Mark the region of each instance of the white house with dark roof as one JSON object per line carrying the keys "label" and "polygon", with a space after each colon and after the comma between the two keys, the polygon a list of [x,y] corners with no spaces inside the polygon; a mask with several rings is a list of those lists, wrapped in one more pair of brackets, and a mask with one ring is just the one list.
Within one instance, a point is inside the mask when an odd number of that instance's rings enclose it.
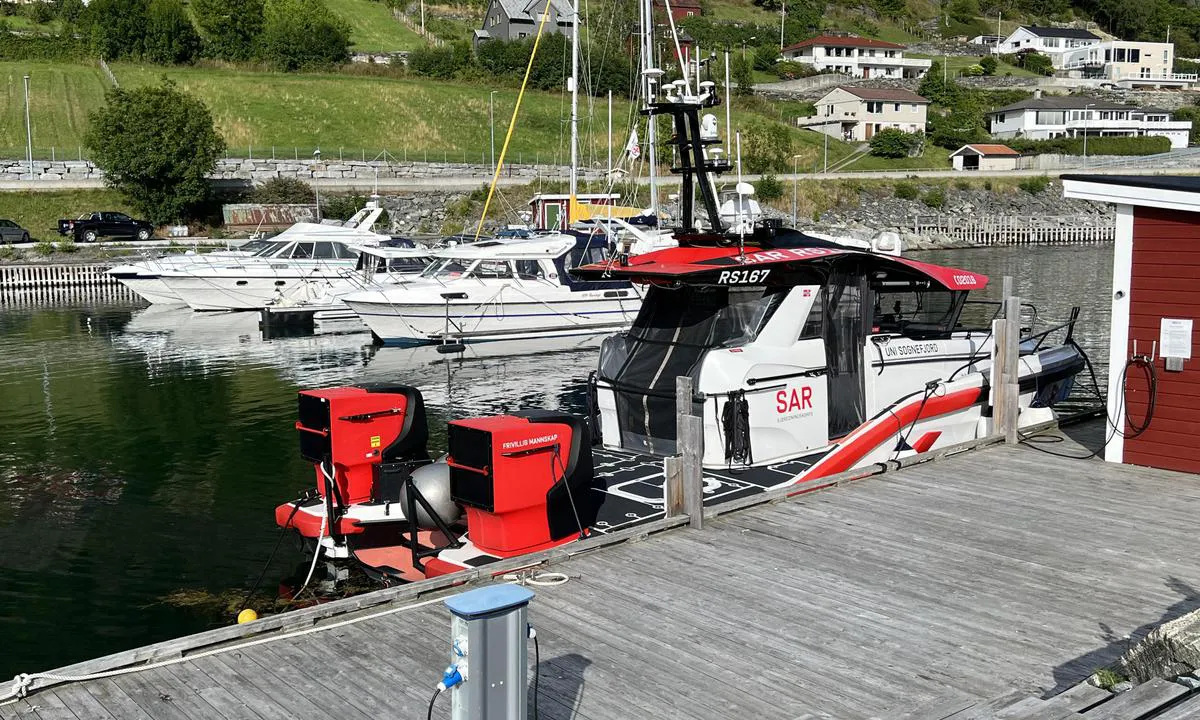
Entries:
{"label": "white house with dark roof", "polygon": [[1157,109],[1142,109],[1088,96],[1044,96],[1035,91],[1035,96],[989,112],[990,132],[994,138],[1003,139],[1022,137],[1033,139],[1049,139],[1059,137],[1105,137],[1110,136],[1133,137],[1166,137],[1170,140],[1172,149],[1187,147],[1192,121],[1173,121],[1168,111]]}
{"label": "white house with dark roof", "polygon": [[[493,39],[502,40],[519,40],[534,37],[537,33],[541,18],[541,13],[547,4],[542,0],[490,0],[485,15],[482,29],[475,31],[473,39],[475,44]],[[546,22],[545,33],[569,34],[574,20],[574,13],[571,3],[567,0],[550,0],[549,17]]]}
{"label": "white house with dark roof", "polygon": [[924,75],[931,65],[931,59],[904,58],[906,46],[847,33],[830,32],[784,47],[780,52],[784,60],[810,65],[819,72],[839,73],[859,78],[918,78]]}
{"label": "white house with dark roof", "polygon": [[1033,51],[1050,56],[1055,68],[1062,68],[1065,63],[1064,55],[1070,51],[1100,44],[1102,40],[1099,36],[1087,30],[1075,28],[1063,28],[1036,26],[1023,26],[1018,28],[995,47],[994,52],[1001,54],[1010,54]]}
{"label": "white house with dark roof", "polygon": [[817,115],[798,119],[797,124],[845,141],[860,142],[868,140],[877,132],[885,128],[894,128],[913,133],[924,132],[927,121],[927,110],[930,101],[908,90],[888,88],[869,88],[844,86],[835,88],[815,103]]}

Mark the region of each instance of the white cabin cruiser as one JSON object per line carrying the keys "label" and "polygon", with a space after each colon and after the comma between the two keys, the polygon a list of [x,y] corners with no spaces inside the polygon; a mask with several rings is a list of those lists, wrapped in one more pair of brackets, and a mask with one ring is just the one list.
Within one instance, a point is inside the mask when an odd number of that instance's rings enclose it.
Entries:
{"label": "white cabin cruiser", "polygon": [[258,310],[282,292],[287,292],[309,281],[324,280],[334,283],[346,283],[346,276],[352,273],[357,265],[361,246],[343,240],[313,239],[309,236],[298,239],[279,239],[279,249],[271,254],[220,263],[197,264],[165,271],[160,276],[164,285],[194,310]]}
{"label": "white cabin cruiser", "polygon": [[353,270],[336,279],[325,277],[306,279],[290,287],[281,287],[262,309],[261,317],[266,327],[305,325],[310,327],[318,319],[324,321],[351,320],[361,325],[358,316],[341,301],[348,293],[396,285],[413,281],[434,259],[434,250],[403,240],[404,244],[373,247],[360,247],[358,264]]}
{"label": "white cabin cruiser", "polygon": [[113,267],[107,273],[148,303],[168,305],[185,305],[184,301],[161,281],[162,272],[190,266],[214,263],[226,263],[239,258],[250,257],[279,248],[269,240],[251,240],[235,248],[200,254],[192,251],[179,255],[168,255]]}
{"label": "white cabin cruiser", "polygon": [[578,264],[604,261],[608,246],[601,237],[560,234],[521,240],[493,240],[445,248],[416,280],[396,287],[381,287],[345,295],[342,299],[384,344],[454,343],[487,340],[561,336],[611,332],[629,325],[641,305],[641,293],[626,281],[582,282],[572,279],[566,270]]}

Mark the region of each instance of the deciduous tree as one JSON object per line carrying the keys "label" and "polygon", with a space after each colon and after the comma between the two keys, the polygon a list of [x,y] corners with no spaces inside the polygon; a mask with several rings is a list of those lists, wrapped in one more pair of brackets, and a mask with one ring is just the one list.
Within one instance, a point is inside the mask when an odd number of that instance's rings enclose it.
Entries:
{"label": "deciduous tree", "polygon": [[144,43],[144,56],[150,61],[163,64],[173,64],[190,63],[200,54],[200,38],[180,0],[151,0],[149,8]]}
{"label": "deciduous tree", "polygon": [[215,129],[211,114],[202,101],[177,89],[170,81],[164,81],[162,85],[109,91],[105,105],[90,114],[85,142],[95,163],[104,171],[106,183],[119,191],[153,222],[161,223],[191,218],[212,196],[208,178],[225,149],[225,143]]}
{"label": "deciduous tree", "polygon": [[348,24],[329,10],[322,0],[267,0],[264,11],[264,23],[261,41],[263,58],[281,70],[291,71],[338,64],[349,60],[350,28]]}
{"label": "deciduous tree", "polygon": [[253,58],[258,39],[263,29],[263,0],[192,0],[191,7],[204,40],[206,54],[216,58],[235,61]]}

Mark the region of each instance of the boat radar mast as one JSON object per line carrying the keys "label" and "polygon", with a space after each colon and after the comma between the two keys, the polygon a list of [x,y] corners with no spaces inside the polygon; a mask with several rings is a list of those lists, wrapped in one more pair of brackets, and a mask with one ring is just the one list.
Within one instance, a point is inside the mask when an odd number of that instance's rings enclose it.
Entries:
{"label": "boat radar mast", "polygon": [[[708,231],[720,234],[725,228],[720,218],[713,175],[729,171],[731,167],[728,161],[719,157],[710,157],[706,148],[721,144],[715,116],[706,115],[702,121],[701,110],[718,106],[722,102],[715,90],[715,84],[709,81],[699,83],[697,95],[683,79],[663,85],[661,97],[652,93],[647,96],[646,107],[639,112],[649,117],[652,126],[655,115],[668,115],[672,117],[674,132],[669,142],[674,145],[677,164],[671,171],[681,176],[681,232],[689,234],[698,232],[694,203],[695,189],[698,183]],[[653,68],[645,74],[652,74]]]}

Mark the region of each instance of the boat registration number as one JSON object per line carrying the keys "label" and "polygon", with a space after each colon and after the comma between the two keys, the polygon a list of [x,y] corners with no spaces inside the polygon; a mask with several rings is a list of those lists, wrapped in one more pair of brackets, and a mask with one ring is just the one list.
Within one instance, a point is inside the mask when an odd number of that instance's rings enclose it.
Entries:
{"label": "boat registration number", "polygon": [[720,272],[717,281],[718,284],[756,284],[764,282],[771,271],[770,269],[760,269],[758,270],[732,270]]}

